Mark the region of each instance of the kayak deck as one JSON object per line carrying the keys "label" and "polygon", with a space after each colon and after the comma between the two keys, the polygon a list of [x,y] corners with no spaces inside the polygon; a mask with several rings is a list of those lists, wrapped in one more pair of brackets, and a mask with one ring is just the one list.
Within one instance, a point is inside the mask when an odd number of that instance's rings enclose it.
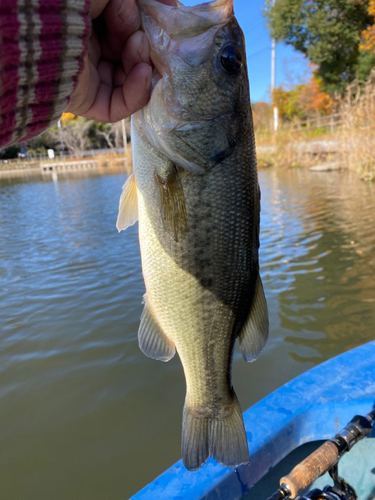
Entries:
{"label": "kayak deck", "polygon": [[303,444],[331,438],[339,431],[357,414],[366,415],[375,407],[375,341],[342,354],[317,366],[289,382],[244,412],[244,419],[249,445],[251,462],[236,469],[224,468],[211,459],[198,472],[188,472],[180,460],[156,479],[131,498],[135,500],[152,500],[156,498],[189,500],[225,498],[229,500],[241,498],[290,452]]}

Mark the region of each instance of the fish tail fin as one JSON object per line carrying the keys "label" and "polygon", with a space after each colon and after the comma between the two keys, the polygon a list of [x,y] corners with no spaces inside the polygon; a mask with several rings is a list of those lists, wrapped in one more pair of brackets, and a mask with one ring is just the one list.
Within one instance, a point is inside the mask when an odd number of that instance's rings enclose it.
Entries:
{"label": "fish tail fin", "polygon": [[185,403],[183,418],[182,445],[182,456],[183,462],[186,468],[191,471],[198,470],[206,461],[211,455],[219,463],[227,467],[235,467],[249,462],[249,454],[247,438],[242,415],[241,409],[235,394],[233,394],[233,399],[229,408],[228,406],[216,416],[208,416],[208,411],[204,409],[190,407]]}
{"label": "fish tail fin", "polygon": [[235,467],[249,462],[249,454],[248,443],[241,409],[235,393],[233,399],[232,411],[224,418],[213,419],[211,423],[211,452],[215,460],[225,466],[230,467]]}
{"label": "fish tail fin", "polygon": [[195,412],[190,409],[185,403],[183,415],[182,444],[182,459],[185,466],[188,470],[193,471],[198,470],[206,461],[210,457],[209,436],[209,418],[197,416]]}

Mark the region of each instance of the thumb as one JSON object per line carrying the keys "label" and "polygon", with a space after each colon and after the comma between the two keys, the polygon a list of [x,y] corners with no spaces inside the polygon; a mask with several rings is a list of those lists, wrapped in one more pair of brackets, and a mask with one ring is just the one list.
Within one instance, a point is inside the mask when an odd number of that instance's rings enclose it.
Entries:
{"label": "thumb", "polygon": [[91,19],[95,19],[103,12],[110,0],[92,0],[91,4],[90,13],[90,17]]}

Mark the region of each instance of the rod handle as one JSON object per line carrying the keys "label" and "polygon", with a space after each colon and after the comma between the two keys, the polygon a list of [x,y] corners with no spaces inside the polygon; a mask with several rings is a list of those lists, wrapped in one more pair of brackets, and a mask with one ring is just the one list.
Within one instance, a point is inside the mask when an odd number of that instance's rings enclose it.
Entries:
{"label": "rod handle", "polygon": [[339,451],[337,446],[333,443],[327,440],[326,442],[299,464],[286,476],[280,479],[280,485],[285,485],[290,491],[290,498],[294,498],[304,489],[323,474],[329,470],[337,463],[339,456]]}

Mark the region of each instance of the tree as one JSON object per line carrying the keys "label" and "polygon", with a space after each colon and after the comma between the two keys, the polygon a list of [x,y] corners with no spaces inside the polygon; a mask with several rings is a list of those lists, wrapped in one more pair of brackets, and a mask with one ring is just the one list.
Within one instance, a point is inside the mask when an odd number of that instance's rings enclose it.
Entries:
{"label": "tree", "polygon": [[56,142],[61,139],[65,147],[78,158],[83,157],[84,150],[90,145],[90,140],[88,135],[88,131],[92,122],[84,118],[78,117],[73,117],[64,115],[62,119],[62,127],[60,131],[57,127],[53,127],[50,131],[52,136]]}
{"label": "tree", "polygon": [[375,65],[375,0],[370,0],[368,7],[368,13],[372,20],[372,24],[369,26],[362,32],[361,37],[359,62],[358,75],[357,75],[359,80],[362,81],[366,79]]}
{"label": "tree", "polygon": [[108,148],[112,149],[115,147],[114,140],[114,135],[112,129],[112,124],[107,124],[99,122],[92,121],[88,131],[88,136],[91,143],[91,147],[98,149],[103,149]]}
{"label": "tree", "polygon": [[305,118],[304,110],[301,107],[299,101],[299,96],[301,89],[303,85],[297,85],[296,87],[290,90],[287,90],[280,86],[274,89],[271,97],[273,106],[276,106],[278,109],[280,119],[284,121],[291,121],[295,118],[302,120]]}
{"label": "tree", "polygon": [[331,113],[336,103],[330,95],[321,90],[322,86],[321,80],[315,73],[307,84],[301,86],[299,96],[299,105],[304,111],[307,117],[309,118],[315,115],[326,115]]}
{"label": "tree", "polygon": [[[100,122],[96,122],[92,121],[88,134],[91,142],[91,147],[101,149],[107,148],[114,149],[118,149],[123,147],[123,138],[122,125],[121,121],[110,124],[105,124]],[[130,118],[125,120],[125,126],[127,139],[131,138],[130,137]]]}
{"label": "tree", "polygon": [[317,116],[330,114],[333,110],[336,104],[333,98],[319,88],[321,83],[318,77],[315,75],[305,84],[300,84],[289,90],[284,89],[282,86],[276,87],[271,96],[273,106],[277,106],[279,111],[280,118],[285,121],[293,121],[294,119],[303,120],[308,120]]}
{"label": "tree", "polygon": [[371,25],[367,27],[367,29],[363,31],[362,35],[363,39],[360,45],[360,49],[365,52],[372,52],[375,56],[375,0],[370,0],[368,7],[368,13],[372,18],[373,21]]}
{"label": "tree", "polygon": [[261,129],[266,130],[270,129],[272,121],[272,107],[267,103],[263,101],[259,101],[251,104],[252,108],[254,128],[257,130]]}
{"label": "tree", "polygon": [[272,6],[272,0],[268,0],[265,15],[268,21],[271,34],[276,40],[285,42],[304,54],[312,62],[317,65],[316,75],[321,79],[323,90],[331,95],[338,93],[343,94],[346,85],[359,76],[363,78],[368,76],[361,65],[364,61],[360,53],[360,45],[362,33],[374,24],[374,19],[368,9],[370,0],[277,0]]}
{"label": "tree", "polygon": [[12,145],[7,148],[3,149],[0,150],[0,159],[3,160],[13,159],[18,157],[18,153],[20,152],[20,146],[16,145]]}
{"label": "tree", "polygon": [[34,138],[27,142],[28,154],[29,156],[38,155],[42,154],[47,155],[47,149],[56,149],[59,145],[58,141],[55,136],[51,133],[49,129],[42,134]]}

